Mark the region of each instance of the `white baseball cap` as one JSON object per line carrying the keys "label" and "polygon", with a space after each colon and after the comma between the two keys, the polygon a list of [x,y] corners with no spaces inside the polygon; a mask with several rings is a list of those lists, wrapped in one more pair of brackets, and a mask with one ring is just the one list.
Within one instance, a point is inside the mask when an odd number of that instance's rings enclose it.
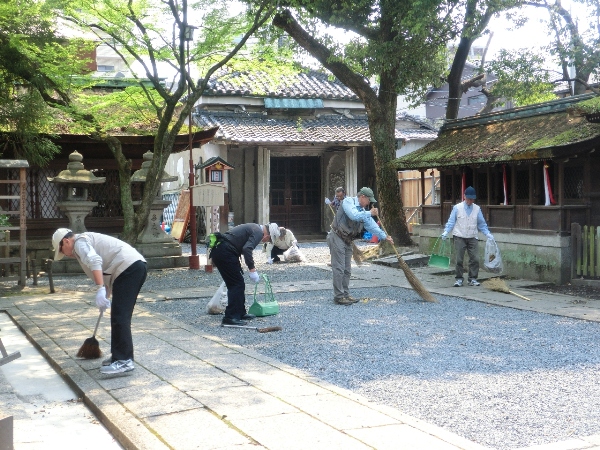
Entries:
{"label": "white baseball cap", "polygon": [[275,223],[269,223],[268,226],[268,230],[271,237],[271,241],[274,242],[280,235],[280,231],[279,226]]}
{"label": "white baseball cap", "polygon": [[60,243],[64,237],[68,234],[72,232],[72,230],[65,228],[58,228],[54,233],[52,237],[52,241],[54,252],[55,250],[54,259],[56,261],[61,260],[64,256],[64,254],[60,252]]}

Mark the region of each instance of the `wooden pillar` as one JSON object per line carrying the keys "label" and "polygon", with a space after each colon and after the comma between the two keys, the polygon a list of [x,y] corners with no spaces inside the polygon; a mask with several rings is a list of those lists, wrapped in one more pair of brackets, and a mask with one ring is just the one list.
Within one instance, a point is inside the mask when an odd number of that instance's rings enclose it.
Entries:
{"label": "wooden pillar", "polygon": [[[564,203],[564,162],[560,161],[557,166],[558,172],[558,205],[563,207]],[[556,180],[556,175],[555,178]]]}
{"label": "wooden pillar", "polygon": [[[486,169],[487,173],[487,204],[491,206],[492,190],[492,179],[491,181],[492,174],[491,167],[487,165]],[[485,219],[488,221],[489,217]]]}
{"label": "wooden pillar", "polygon": [[420,170],[421,178],[421,183],[420,181],[421,189],[421,205],[424,205],[425,203],[425,170],[423,169]]}

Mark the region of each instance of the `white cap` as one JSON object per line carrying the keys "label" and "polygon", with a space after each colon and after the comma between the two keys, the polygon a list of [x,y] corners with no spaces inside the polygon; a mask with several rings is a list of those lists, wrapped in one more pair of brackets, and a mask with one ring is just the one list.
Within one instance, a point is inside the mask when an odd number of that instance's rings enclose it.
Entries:
{"label": "white cap", "polygon": [[275,223],[272,223],[268,224],[268,230],[271,237],[271,241],[274,242],[280,235],[280,231],[279,226]]}
{"label": "white cap", "polygon": [[60,252],[60,243],[67,234],[73,232],[69,229],[65,228],[58,228],[54,233],[52,237],[52,241],[54,252],[55,250],[54,259],[56,261],[61,260],[64,256],[64,254]]}

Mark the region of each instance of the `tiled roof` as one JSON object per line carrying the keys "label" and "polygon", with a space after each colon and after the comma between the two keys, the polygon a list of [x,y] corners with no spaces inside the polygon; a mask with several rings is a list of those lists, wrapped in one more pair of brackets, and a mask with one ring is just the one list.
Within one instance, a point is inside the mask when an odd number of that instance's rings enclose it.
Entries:
{"label": "tiled roof", "polygon": [[531,161],[563,157],[589,150],[600,144],[600,124],[589,123],[583,116],[574,115],[572,111],[578,102],[592,98],[594,95],[587,94],[503,111],[480,116],[448,121],[442,129],[438,138],[418,150],[391,162],[390,165],[399,170],[451,167],[478,164],[507,163],[519,161]]}
{"label": "tiled roof", "polygon": [[[308,143],[327,144],[347,144],[370,145],[371,141],[366,115],[353,118],[348,118],[341,115],[324,115],[318,118],[311,119],[283,118],[272,118],[259,113],[249,113],[243,114],[227,112],[210,112],[204,111],[194,116],[199,126],[206,127],[220,127],[215,140],[243,144],[304,144]],[[396,139],[435,139],[437,133],[424,129],[405,129],[396,131]]]}
{"label": "tiled roof", "polygon": [[212,77],[208,85],[204,95],[239,95],[265,97],[310,98],[350,100],[359,101],[358,97],[348,88],[338,80],[324,73],[312,71],[289,75],[285,75],[275,81],[264,72],[230,72],[225,69]]}

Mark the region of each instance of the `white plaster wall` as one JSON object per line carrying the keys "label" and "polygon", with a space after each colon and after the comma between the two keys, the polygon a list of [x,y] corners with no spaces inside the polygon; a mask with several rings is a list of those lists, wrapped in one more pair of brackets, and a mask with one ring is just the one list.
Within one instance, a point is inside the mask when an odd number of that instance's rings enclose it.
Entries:
{"label": "white plaster wall", "polygon": [[424,140],[412,139],[414,140],[404,141],[400,149],[396,149],[396,158],[404,156],[421,148],[431,141],[429,140]]}

